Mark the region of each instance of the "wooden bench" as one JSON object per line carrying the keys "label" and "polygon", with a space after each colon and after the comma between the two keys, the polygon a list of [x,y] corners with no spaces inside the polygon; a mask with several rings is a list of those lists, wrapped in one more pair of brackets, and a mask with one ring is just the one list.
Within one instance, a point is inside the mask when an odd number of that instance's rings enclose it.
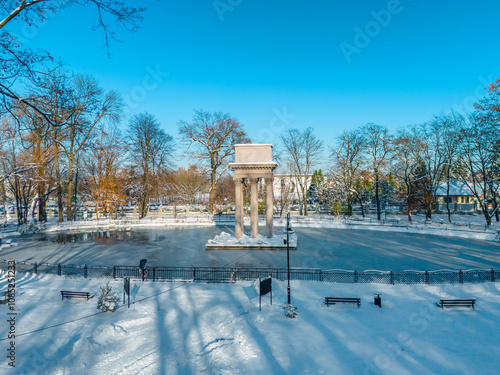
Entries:
{"label": "wooden bench", "polygon": [[65,297],[68,298],[85,298],[88,300],[92,297],[89,292],[84,292],[66,291],[61,291],[62,301]]}
{"label": "wooden bench", "polygon": [[475,301],[477,300],[473,299],[465,299],[449,300],[445,300],[441,299],[439,304],[436,305],[441,308],[444,309],[444,307],[472,307],[472,309],[474,309]]}
{"label": "wooden bench", "polygon": [[361,302],[360,298],[343,298],[329,297],[325,297],[325,304],[328,306],[333,304],[342,303],[356,303],[359,308],[361,303]]}

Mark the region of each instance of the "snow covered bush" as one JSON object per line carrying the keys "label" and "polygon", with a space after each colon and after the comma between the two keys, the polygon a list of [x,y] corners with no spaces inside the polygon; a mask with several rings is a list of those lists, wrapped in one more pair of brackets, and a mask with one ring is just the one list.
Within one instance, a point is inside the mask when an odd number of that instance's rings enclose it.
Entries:
{"label": "snow covered bush", "polygon": [[118,303],[119,297],[114,293],[112,293],[112,287],[110,286],[108,281],[106,285],[101,287],[101,293],[98,300],[97,304],[97,308],[104,312],[107,311],[114,311],[118,307]]}
{"label": "snow covered bush", "polygon": [[293,306],[290,304],[285,304],[283,307],[283,308],[285,315],[286,318],[296,318],[298,314],[297,312],[297,308]]}
{"label": "snow covered bush", "polygon": [[23,234],[40,233],[44,228],[44,224],[37,221],[31,221],[26,224],[23,224],[18,227],[18,231]]}

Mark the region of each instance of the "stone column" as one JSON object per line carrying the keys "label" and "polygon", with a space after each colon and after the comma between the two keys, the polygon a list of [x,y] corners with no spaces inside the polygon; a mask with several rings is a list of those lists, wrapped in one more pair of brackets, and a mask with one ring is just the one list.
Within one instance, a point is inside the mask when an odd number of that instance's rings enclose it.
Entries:
{"label": "stone column", "polygon": [[274,204],[273,199],[273,177],[269,178],[266,178],[265,183],[266,181],[266,236],[269,238],[273,237],[273,208]]}
{"label": "stone column", "polygon": [[251,184],[251,238],[256,238],[258,235],[258,183],[259,179],[257,178],[252,178],[251,180],[250,178]]}
{"label": "stone column", "polygon": [[235,188],[235,238],[241,238],[243,234],[243,199],[242,182],[242,178],[234,178]]}

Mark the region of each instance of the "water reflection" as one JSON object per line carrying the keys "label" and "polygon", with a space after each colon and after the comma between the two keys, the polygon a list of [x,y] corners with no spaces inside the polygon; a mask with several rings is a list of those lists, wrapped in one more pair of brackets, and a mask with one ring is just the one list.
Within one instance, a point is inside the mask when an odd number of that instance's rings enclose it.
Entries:
{"label": "water reflection", "polygon": [[126,231],[118,231],[115,230],[111,231],[102,231],[79,233],[48,234],[41,235],[38,239],[40,241],[48,241],[56,243],[68,243],[86,241],[94,241],[98,243],[98,244],[107,245],[126,242],[131,239],[131,233]]}

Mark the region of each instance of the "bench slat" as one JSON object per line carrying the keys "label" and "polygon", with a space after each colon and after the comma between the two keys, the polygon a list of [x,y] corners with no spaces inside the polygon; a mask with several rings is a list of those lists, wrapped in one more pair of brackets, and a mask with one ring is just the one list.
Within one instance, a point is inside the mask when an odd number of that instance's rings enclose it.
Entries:
{"label": "bench slat", "polygon": [[457,307],[455,306],[464,307],[472,307],[474,310],[475,301],[477,300],[473,299],[465,299],[449,300],[445,300],[441,299],[440,302],[438,306],[444,309],[444,307]]}
{"label": "bench slat", "polygon": [[359,308],[361,301],[361,299],[359,298],[350,298],[330,297],[325,297],[325,303],[328,307],[330,304],[343,303],[356,303]]}
{"label": "bench slat", "polygon": [[89,292],[84,292],[66,291],[60,291],[63,300],[65,298],[63,297],[70,298],[86,298],[87,300],[91,298]]}

